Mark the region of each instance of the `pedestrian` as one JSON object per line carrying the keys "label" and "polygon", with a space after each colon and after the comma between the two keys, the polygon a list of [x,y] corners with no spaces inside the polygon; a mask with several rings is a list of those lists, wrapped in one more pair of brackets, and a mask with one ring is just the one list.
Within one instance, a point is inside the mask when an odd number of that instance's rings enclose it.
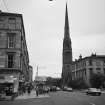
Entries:
{"label": "pedestrian", "polygon": [[38,86],[36,86],[36,96],[38,96],[38,92],[39,92]]}
{"label": "pedestrian", "polygon": [[25,86],[22,86],[22,96],[26,91]]}
{"label": "pedestrian", "polygon": [[28,95],[30,95],[31,91],[30,86],[28,86]]}
{"label": "pedestrian", "polygon": [[5,92],[7,97],[9,94],[9,87],[5,87]]}

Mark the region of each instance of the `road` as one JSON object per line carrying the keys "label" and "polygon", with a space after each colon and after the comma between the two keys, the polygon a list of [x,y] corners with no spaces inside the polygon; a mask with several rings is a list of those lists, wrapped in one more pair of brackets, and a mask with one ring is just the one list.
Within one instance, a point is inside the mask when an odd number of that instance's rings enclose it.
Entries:
{"label": "road", "polygon": [[37,98],[29,99],[22,100],[21,98],[21,100],[9,101],[0,101],[0,105],[104,105],[105,103],[105,93],[104,93],[100,96],[92,96],[86,95],[86,94],[82,92],[77,92],[79,91],[75,92],[68,92],[60,91],[58,92],[50,93],[49,95],[50,97]]}

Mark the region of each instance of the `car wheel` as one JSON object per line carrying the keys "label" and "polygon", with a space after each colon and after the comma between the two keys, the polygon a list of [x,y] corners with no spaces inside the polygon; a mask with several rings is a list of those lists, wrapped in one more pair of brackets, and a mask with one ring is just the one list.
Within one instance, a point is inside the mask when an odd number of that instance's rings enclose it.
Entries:
{"label": "car wheel", "polygon": [[102,93],[98,93],[99,97],[101,94]]}
{"label": "car wheel", "polygon": [[96,93],[97,97],[99,94],[100,93]]}
{"label": "car wheel", "polygon": [[97,95],[97,93],[92,93],[93,96]]}
{"label": "car wheel", "polygon": [[99,94],[101,93],[96,93],[97,96],[101,95]]}

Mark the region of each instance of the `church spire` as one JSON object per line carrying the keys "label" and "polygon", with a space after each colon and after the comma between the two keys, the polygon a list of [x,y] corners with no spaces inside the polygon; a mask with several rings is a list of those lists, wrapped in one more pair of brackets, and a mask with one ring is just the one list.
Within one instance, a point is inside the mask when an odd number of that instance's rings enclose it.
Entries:
{"label": "church spire", "polygon": [[62,62],[63,60],[62,65],[63,63],[62,72],[62,79],[63,85],[67,85],[69,81],[70,83],[71,80],[71,71],[72,57],[72,44],[71,46],[72,42],[71,44],[71,39],[69,35],[69,22],[68,13],[67,4],[66,2],[66,6],[65,19],[64,33],[63,46],[63,57]]}
{"label": "church spire", "polygon": [[66,2],[66,6],[65,19],[65,28],[64,31],[65,29],[64,37],[69,37],[69,24],[68,13],[67,4]]}

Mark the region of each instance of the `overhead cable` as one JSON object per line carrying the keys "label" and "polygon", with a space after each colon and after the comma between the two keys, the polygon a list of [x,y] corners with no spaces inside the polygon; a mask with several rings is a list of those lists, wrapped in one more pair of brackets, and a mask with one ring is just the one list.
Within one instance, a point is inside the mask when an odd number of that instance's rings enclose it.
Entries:
{"label": "overhead cable", "polygon": [[8,12],[9,12],[9,11],[5,2],[5,0],[2,0],[5,7]]}

